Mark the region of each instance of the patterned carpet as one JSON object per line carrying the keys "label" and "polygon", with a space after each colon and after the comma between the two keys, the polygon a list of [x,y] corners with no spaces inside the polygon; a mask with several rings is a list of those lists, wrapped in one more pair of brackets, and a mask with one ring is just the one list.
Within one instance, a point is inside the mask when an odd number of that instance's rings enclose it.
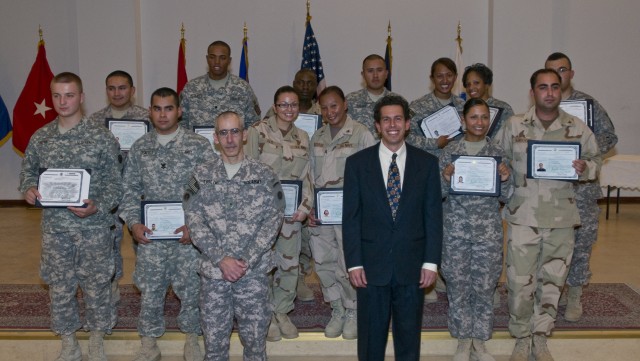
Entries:
{"label": "patterned carpet", "polygon": [[[584,291],[583,300],[584,314],[580,322],[570,323],[561,318],[565,308],[560,306],[560,313],[556,325],[556,330],[603,330],[640,329],[640,295],[625,284],[590,284]],[[0,285],[0,329],[9,330],[49,330],[49,299],[46,286],[40,285]],[[289,316],[301,331],[321,331],[330,318],[331,311],[329,305],[323,302],[319,284],[311,284],[316,296],[315,302],[296,302],[295,309]],[[139,293],[133,285],[123,285],[121,289],[121,298],[117,330],[135,330],[139,308]],[[437,303],[426,304],[423,319],[423,329],[433,331],[447,330],[446,316],[448,308],[445,294],[441,293]],[[165,309],[167,330],[177,330],[176,318],[179,310],[179,302],[173,293],[168,292]],[[501,291],[502,304],[495,312],[495,321],[494,326],[496,330],[506,330],[508,315],[506,300],[506,290],[502,286]]]}

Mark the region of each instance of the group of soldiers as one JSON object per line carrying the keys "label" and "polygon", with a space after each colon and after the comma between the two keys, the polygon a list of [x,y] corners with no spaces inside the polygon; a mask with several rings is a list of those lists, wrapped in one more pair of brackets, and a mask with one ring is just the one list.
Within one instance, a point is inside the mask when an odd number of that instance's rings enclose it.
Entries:
{"label": "group of soldiers", "polygon": [[[227,43],[218,40],[207,47],[208,73],[188,82],[180,95],[166,87],[153,92],[148,110],[133,104],[135,92],[131,75],[118,69],[105,78],[109,106],[86,118],[80,109],[84,99],[81,79],[72,73],[57,74],[50,85],[58,118],[35,133],[25,153],[19,188],[31,205],[41,198],[37,187],[40,168],[80,168],[92,170],[89,196],[83,207],[44,208],[42,220],[43,250],[40,274],[51,290],[52,330],[63,338],[59,361],[83,359],[75,333],[81,326],[90,331],[89,360],[106,360],[102,339],[117,323],[118,283],[123,271],[120,247],[125,223],[135,241],[136,261],[133,279],[142,296],[138,328],[142,343],[134,361],[161,360],[157,339],[165,333],[163,306],[169,285],[182,302],[177,325],[185,335],[184,360],[227,360],[234,317],[243,343],[245,360],[266,360],[266,342],[298,337],[298,330],[288,317],[295,300],[314,301],[314,294],[304,282],[314,266],[320,280],[324,301],[331,305],[332,316],[323,333],[328,337],[357,338],[356,291],[345,265],[341,224],[322,225],[315,212],[314,189],[342,189],[346,158],[376,143],[380,136],[374,123],[374,105],[382,97],[397,96],[384,87],[389,72],[383,58],[373,53],[361,64],[365,88],[345,95],[338,86],[328,87],[316,98],[317,79],[311,69],[298,70],[291,86],[279,87],[264,118],[250,84],[228,72],[232,51]],[[503,110],[488,134],[488,155],[502,155],[510,171],[502,172],[504,210],[501,218],[497,202],[469,213],[455,207],[443,183],[445,226],[443,261],[444,275],[426,294],[427,303],[437,300],[436,289],[448,292],[450,307],[449,323],[452,335],[460,340],[454,361],[468,360],[473,351],[480,360],[492,360],[477,340],[486,341],[491,336],[491,302],[477,307],[484,312],[484,327],[477,332],[464,329],[476,316],[461,311],[468,284],[482,278],[483,300],[494,296],[502,265],[502,218],[508,222],[507,265],[510,331],[517,339],[511,361],[526,360],[532,352],[537,360],[552,360],[545,341],[552,330],[562,289],[567,285],[565,319],[576,322],[582,316],[581,290],[589,281],[589,257],[597,236],[600,191],[597,175],[602,156],[616,145],[617,138],[607,113],[593,97],[573,89],[571,83],[574,73],[568,56],[555,52],[531,78],[532,109],[516,117],[509,105],[491,96],[492,71],[483,64],[474,64],[464,70],[463,83],[470,98]],[[451,92],[459,72],[451,58],[436,59],[429,74],[434,91],[410,103],[411,123],[407,143],[439,156],[443,182],[449,181],[453,170],[446,168],[451,155],[466,151],[446,135],[430,139],[423,135],[418,122],[446,106],[453,106],[466,118],[465,102]],[[526,179],[527,140],[580,141],[582,154],[574,164],[580,182]],[[182,202],[185,220],[171,241],[152,239],[153,232],[141,219],[141,202]],[[465,272],[457,247],[470,238],[467,229],[490,223],[492,241],[487,264],[475,264]],[[107,119],[151,120],[153,128],[124,152],[104,124]],[[560,100],[594,99],[593,133],[582,121],[559,110]],[[293,215],[284,216],[285,203],[282,183],[299,180],[301,200]],[[300,113],[322,115],[323,126],[310,136],[293,124]],[[87,310],[84,326],[80,320],[76,298],[77,286],[82,288]],[[213,143],[193,132],[197,126],[214,126]],[[205,353],[201,351],[197,338],[204,334]]]}

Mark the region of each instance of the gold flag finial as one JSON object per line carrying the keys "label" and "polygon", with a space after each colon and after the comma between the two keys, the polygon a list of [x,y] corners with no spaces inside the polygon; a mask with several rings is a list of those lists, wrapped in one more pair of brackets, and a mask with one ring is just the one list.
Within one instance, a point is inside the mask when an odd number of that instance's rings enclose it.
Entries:
{"label": "gold flag finial", "polygon": [[463,53],[462,43],[463,39],[461,37],[461,24],[459,20],[457,28],[457,38],[455,39],[458,44],[460,51],[460,53]]}
{"label": "gold flag finial", "polygon": [[307,0],[306,4],[307,10],[307,15],[306,19],[307,23],[310,22],[312,17],[310,15],[310,0]]}
{"label": "gold flag finial", "polygon": [[184,40],[185,38],[185,30],[184,23],[182,23],[181,26],[181,39]]}
{"label": "gold flag finial", "polygon": [[248,31],[247,26],[245,21],[244,23],[243,32],[245,40],[247,37],[247,29]]}
{"label": "gold flag finial", "polygon": [[43,31],[40,24],[39,25],[39,31],[38,29],[39,35],[39,41],[38,45],[44,45],[43,35]]}
{"label": "gold flag finial", "polygon": [[388,26],[388,37],[391,37],[391,28],[390,21],[389,19]]}

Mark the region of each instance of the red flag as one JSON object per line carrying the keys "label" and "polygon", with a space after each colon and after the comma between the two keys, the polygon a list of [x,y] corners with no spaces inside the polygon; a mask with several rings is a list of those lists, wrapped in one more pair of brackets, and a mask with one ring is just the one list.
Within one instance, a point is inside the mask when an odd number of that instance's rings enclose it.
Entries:
{"label": "red flag", "polygon": [[177,78],[177,86],[176,90],[178,94],[180,94],[188,80],[186,70],[185,42],[183,37],[180,42],[179,53],[178,57]]}
{"label": "red flag", "polygon": [[43,39],[38,44],[38,51],[36,59],[29,74],[24,87],[19,97],[16,102],[13,112],[13,144],[14,150],[23,156],[31,137],[37,130],[57,117],[57,114],[53,108],[52,97],[50,89],[50,83],[53,78],[53,74],[49,66],[46,56],[46,52]]}

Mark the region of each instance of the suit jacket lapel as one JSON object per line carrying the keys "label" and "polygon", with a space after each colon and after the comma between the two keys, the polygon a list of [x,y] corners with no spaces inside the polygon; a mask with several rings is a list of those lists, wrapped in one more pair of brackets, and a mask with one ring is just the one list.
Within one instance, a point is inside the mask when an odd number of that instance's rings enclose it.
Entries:
{"label": "suit jacket lapel", "polygon": [[418,179],[417,174],[419,171],[419,166],[416,161],[413,150],[407,144],[407,150],[406,159],[404,173],[404,179],[402,183],[401,195],[399,204],[398,209],[396,215],[396,221],[401,217],[406,207],[412,196],[412,192],[420,186],[420,185],[416,183]]}

